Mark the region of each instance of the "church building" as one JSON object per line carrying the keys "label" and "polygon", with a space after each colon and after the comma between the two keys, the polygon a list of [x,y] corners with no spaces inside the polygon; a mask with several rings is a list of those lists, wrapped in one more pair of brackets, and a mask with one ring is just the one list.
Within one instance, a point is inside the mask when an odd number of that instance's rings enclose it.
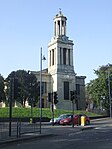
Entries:
{"label": "church building", "polygon": [[[48,68],[43,70],[42,71],[42,107],[50,107],[51,102],[48,102],[48,93],[52,93],[56,92],[58,97],[58,103],[56,104],[56,108],[59,109],[72,110],[71,92],[75,92],[77,96],[77,97],[74,104],[75,105],[74,108],[78,110],[79,109],[84,109],[85,107],[85,76],[77,76],[75,71],[74,68],[73,46],[74,46],[73,40],[70,40],[68,36],[67,38],[66,32],[67,28],[67,20],[66,16],[63,15],[61,11],[59,11],[59,13],[55,16],[54,21],[54,34],[51,40],[48,44]],[[32,72],[36,75],[38,82],[40,81],[40,71],[36,72]]]}

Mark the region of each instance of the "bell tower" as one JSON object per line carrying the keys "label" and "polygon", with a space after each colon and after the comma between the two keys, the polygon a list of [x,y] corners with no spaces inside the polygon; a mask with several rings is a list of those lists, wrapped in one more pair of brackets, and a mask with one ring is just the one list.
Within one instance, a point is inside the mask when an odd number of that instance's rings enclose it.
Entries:
{"label": "bell tower", "polygon": [[54,19],[54,37],[65,36],[66,36],[66,22],[67,18],[64,16],[63,15],[61,11],[61,9]]}
{"label": "bell tower", "polygon": [[54,18],[54,31],[53,36],[51,40],[52,41],[48,43],[48,72],[51,76],[51,90],[54,91],[52,92],[57,91],[59,101],[57,105],[58,108],[71,109],[70,95],[70,91],[76,90],[75,89],[75,81],[76,75],[74,71],[73,58],[73,41],[69,39],[66,34],[67,34],[66,29],[67,31],[67,18],[62,14],[61,9],[56,15]]}
{"label": "bell tower", "polygon": [[55,16],[54,21],[54,35],[51,41],[48,45],[48,73],[52,74],[60,72],[67,73],[72,73],[74,72],[73,59],[73,45],[74,45],[72,40],[68,40],[70,39],[66,36],[66,24],[67,18],[62,14],[61,9],[58,14]]}

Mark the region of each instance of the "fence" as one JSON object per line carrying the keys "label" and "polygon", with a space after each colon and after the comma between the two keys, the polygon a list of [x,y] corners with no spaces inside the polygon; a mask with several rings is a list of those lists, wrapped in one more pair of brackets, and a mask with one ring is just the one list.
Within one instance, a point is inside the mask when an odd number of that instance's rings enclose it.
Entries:
{"label": "fence", "polygon": [[29,118],[20,119],[18,118],[12,119],[10,122],[10,119],[6,118],[0,118],[0,140],[5,140],[10,138],[11,137],[15,138],[20,137],[23,135],[30,133],[40,133],[40,124],[39,120],[38,123],[36,120],[36,123],[33,119],[33,121]]}

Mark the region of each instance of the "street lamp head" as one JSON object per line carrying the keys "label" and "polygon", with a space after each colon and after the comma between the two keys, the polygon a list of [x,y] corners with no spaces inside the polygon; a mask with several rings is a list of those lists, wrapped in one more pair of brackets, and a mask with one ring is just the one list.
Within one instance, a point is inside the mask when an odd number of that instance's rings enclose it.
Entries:
{"label": "street lamp head", "polygon": [[46,60],[45,56],[43,56],[42,60]]}
{"label": "street lamp head", "polygon": [[28,72],[28,74],[31,74],[32,73],[29,69]]}

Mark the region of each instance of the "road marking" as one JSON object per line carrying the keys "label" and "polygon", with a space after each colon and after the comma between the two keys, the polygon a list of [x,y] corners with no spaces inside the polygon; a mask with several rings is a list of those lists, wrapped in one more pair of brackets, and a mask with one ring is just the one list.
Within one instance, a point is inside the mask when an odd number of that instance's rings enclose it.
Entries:
{"label": "road marking", "polygon": [[82,140],[84,139],[56,139],[58,140],[54,139],[56,140],[52,140],[52,142],[72,142]]}
{"label": "road marking", "polygon": [[81,131],[77,132],[71,133],[67,136],[72,136],[77,134],[81,134],[83,132]]}

